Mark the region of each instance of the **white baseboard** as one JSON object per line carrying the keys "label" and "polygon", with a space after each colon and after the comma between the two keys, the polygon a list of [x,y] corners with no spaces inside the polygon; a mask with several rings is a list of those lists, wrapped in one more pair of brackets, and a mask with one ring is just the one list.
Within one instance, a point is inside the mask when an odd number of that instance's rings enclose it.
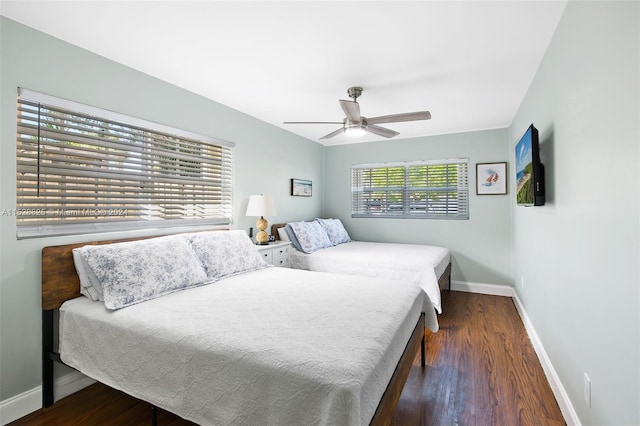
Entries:
{"label": "white baseboard", "polygon": [[481,283],[470,282],[451,280],[451,290],[458,291],[492,295],[512,297],[513,293],[513,288],[509,286]]}
{"label": "white baseboard", "polygon": [[580,420],[548,356],[539,337],[536,332],[516,292],[514,290],[512,298],[529,336],[535,351],[537,354],[553,393],[557,401],[565,421],[568,426],[581,426]]}
{"label": "white baseboard", "polygon": [[507,296],[512,298],[515,306],[520,316],[537,355],[543,368],[543,370],[562,413],[567,426],[582,426],[579,418],[543,346],[541,341],[534,328],[514,288],[509,286],[459,281],[451,280],[451,290],[501,296]]}
{"label": "white baseboard", "polygon": [[42,388],[40,387],[35,388],[0,402],[0,424],[5,425],[24,416],[41,408],[42,406]]}
{"label": "white baseboard", "polygon": [[[42,408],[43,391],[41,385],[35,388],[22,393],[6,400],[0,402],[0,424],[5,425]],[[56,401],[76,392],[96,382],[95,381],[79,372],[74,371],[59,378],[54,381],[54,393]]]}
{"label": "white baseboard", "polygon": [[72,371],[72,372],[61,377],[55,380],[54,385],[54,391],[55,401],[57,401],[97,382],[93,379],[77,371]]}

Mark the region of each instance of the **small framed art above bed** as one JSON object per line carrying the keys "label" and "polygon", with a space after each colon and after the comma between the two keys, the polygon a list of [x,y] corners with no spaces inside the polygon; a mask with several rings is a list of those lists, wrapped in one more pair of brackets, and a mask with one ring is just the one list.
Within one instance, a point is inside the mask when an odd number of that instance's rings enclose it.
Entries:
{"label": "small framed art above bed", "polygon": [[[416,353],[421,346],[424,361],[425,326],[437,332],[437,319],[428,295],[414,283],[393,283],[389,280],[279,268],[266,264],[244,231],[215,231],[142,239],[83,243],[43,248],[42,263],[43,357],[44,406],[53,404],[53,361],[60,361],[105,384],[199,424],[276,424],[281,425],[318,424],[388,424]],[[59,330],[59,352],[54,351],[54,330]],[[59,309],[59,323],[54,323],[53,311]]]}
{"label": "small framed art above bed", "polygon": [[342,222],[338,219],[317,219],[310,221],[272,225],[271,232],[278,239],[290,241],[295,249],[290,252],[290,267],[313,271],[342,273],[372,277],[382,277],[395,280],[412,282],[420,286],[428,295],[435,309],[441,314],[441,291],[450,288],[451,264],[450,251],[443,247],[427,245],[352,241]]}

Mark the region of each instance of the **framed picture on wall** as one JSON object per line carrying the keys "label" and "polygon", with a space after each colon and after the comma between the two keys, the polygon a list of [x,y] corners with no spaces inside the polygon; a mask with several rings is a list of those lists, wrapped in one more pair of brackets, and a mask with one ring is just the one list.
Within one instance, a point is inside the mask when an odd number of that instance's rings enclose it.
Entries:
{"label": "framed picture on wall", "polygon": [[476,163],[476,191],[477,195],[501,195],[507,193],[507,162],[496,162],[494,163]]}
{"label": "framed picture on wall", "polygon": [[312,197],[312,181],[308,180],[299,179],[291,178],[291,195],[295,196]]}

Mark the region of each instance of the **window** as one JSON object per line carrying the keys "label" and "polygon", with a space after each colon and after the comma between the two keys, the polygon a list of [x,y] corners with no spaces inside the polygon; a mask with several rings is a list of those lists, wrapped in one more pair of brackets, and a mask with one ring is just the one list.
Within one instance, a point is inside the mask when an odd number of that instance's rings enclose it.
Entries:
{"label": "window", "polygon": [[415,162],[367,164],[352,166],[352,217],[432,218],[441,219],[468,219],[468,159],[453,159]]}
{"label": "window", "polygon": [[18,238],[146,228],[193,225],[224,225],[232,222],[232,151],[234,144],[34,92],[20,89],[17,110],[17,202],[16,217]]}

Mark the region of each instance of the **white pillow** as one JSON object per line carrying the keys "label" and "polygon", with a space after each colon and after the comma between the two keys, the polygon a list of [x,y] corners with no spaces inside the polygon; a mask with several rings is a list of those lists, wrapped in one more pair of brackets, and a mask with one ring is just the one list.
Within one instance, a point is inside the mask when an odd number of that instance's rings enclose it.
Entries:
{"label": "white pillow", "polygon": [[244,230],[235,230],[233,231],[214,231],[189,234],[191,246],[202,264],[209,279],[216,280],[229,276],[241,273],[264,268],[270,266],[264,260]]}
{"label": "white pillow", "polygon": [[288,234],[286,231],[285,227],[281,227],[277,229],[277,230],[279,238],[282,241],[290,241],[290,239]]}
{"label": "white pillow", "polygon": [[182,235],[175,235],[128,242],[100,245],[87,245],[78,250],[97,278],[103,290],[105,306],[109,309],[118,309],[184,289],[209,283],[207,276],[200,262],[192,249],[186,236]]}
{"label": "white pillow", "polygon": [[104,302],[103,291],[99,281],[91,269],[87,264],[80,252],[80,248],[74,248],[72,252],[75,267],[80,280],[80,292],[91,300]]}
{"label": "white pillow", "polygon": [[332,244],[336,245],[348,242],[352,241],[351,240],[345,228],[340,219],[322,219],[318,218],[316,220],[323,228],[327,234]]}
{"label": "white pillow", "polygon": [[320,249],[333,246],[326,232],[318,222],[314,221],[312,222],[295,222],[289,224],[295,235],[302,251],[306,253],[312,253]]}

